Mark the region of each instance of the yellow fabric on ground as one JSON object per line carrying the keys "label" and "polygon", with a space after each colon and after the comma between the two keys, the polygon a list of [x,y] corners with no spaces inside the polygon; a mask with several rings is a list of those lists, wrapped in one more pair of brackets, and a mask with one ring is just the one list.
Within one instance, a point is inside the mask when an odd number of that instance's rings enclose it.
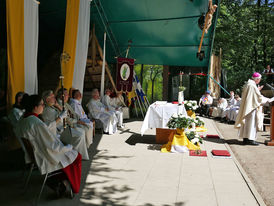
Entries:
{"label": "yellow fabric on ground", "polygon": [[195,112],[191,110],[187,110],[187,115],[191,117],[192,118],[196,118],[196,116]]}
{"label": "yellow fabric on ground", "polygon": [[8,66],[7,99],[7,103],[9,107],[14,103],[15,99],[14,98],[17,92],[24,91],[24,60],[24,0],[6,0],[7,22],[7,46]]}
{"label": "yellow fabric on ground", "polygon": [[185,134],[182,130],[180,131],[179,132],[177,128],[177,130],[176,134],[174,134],[173,138],[166,144],[162,146],[161,151],[161,152],[166,153],[171,151],[172,146],[185,146],[190,150],[200,150],[200,148],[199,144],[197,145],[195,145],[191,142],[190,142]]}
{"label": "yellow fabric on ground", "polygon": [[76,52],[77,36],[78,28],[78,24],[79,10],[80,0],[67,0],[66,18],[66,22],[65,35],[63,52],[69,53],[70,59],[67,63],[62,62],[62,67],[63,71],[62,72],[64,76],[64,87],[67,88],[71,88],[73,79],[75,60]]}
{"label": "yellow fabric on ground", "polygon": [[196,127],[196,132],[206,132],[207,130],[208,129],[203,126],[199,126],[201,127]]}

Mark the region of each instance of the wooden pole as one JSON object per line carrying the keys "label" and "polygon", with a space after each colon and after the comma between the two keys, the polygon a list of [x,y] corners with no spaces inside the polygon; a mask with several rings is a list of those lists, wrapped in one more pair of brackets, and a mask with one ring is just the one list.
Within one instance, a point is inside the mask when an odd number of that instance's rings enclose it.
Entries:
{"label": "wooden pole", "polygon": [[271,124],[270,137],[270,141],[269,141],[266,143],[268,147],[269,146],[274,146],[274,102],[272,102],[271,105]]}
{"label": "wooden pole", "polygon": [[207,12],[205,19],[205,21],[202,34],[199,47],[198,52],[199,53],[200,53],[203,41],[204,36],[207,23],[208,19],[208,14]]}
{"label": "wooden pole", "polygon": [[96,51],[95,35],[95,24],[93,24],[92,35],[91,43],[92,51],[92,67],[94,70],[95,65]]}

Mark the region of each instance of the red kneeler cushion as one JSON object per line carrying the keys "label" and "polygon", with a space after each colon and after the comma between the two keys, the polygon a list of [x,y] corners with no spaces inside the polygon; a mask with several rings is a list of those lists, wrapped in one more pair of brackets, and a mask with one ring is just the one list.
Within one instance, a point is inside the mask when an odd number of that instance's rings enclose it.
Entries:
{"label": "red kneeler cushion", "polygon": [[210,134],[206,135],[206,138],[211,138],[220,139],[219,135],[208,135]]}
{"label": "red kneeler cushion", "polygon": [[224,150],[212,150],[211,153],[215,156],[231,156],[229,152],[230,151]]}
{"label": "red kneeler cushion", "polygon": [[195,151],[197,150],[190,150],[189,152],[189,156],[200,156],[207,157],[207,152],[205,151],[201,151],[203,150],[199,151],[202,153],[199,154]]}
{"label": "red kneeler cushion", "polygon": [[178,104],[178,101],[173,101],[172,104]]}

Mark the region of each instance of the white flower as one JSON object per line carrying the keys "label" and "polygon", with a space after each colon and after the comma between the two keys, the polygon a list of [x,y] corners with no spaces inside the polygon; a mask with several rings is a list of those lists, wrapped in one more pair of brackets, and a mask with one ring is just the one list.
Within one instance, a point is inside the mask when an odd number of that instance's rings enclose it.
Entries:
{"label": "white flower", "polygon": [[195,137],[196,138],[194,138],[190,141],[194,144],[200,141],[199,140],[199,139]]}
{"label": "white flower", "polygon": [[178,117],[177,113],[175,113],[171,116],[174,118],[178,118]]}
{"label": "white flower", "polygon": [[193,105],[191,103],[187,103],[187,107],[188,105],[189,107]]}

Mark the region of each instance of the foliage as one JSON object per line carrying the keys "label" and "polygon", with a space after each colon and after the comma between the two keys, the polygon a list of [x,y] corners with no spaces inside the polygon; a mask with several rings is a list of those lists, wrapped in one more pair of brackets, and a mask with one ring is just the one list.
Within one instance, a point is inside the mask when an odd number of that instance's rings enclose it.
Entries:
{"label": "foliage", "polygon": [[202,144],[203,142],[202,138],[196,133],[198,132],[192,131],[186,131],[185,134],[187,136],[188,140],[192,142],[193,144],[197,145],[198,143],[198,142]]}
{"label": "foliage", "polygon": [[179,86],[179,92],[187,90],[185,89],[187,88],[183,86]]}
{"label": "foliage", "polygon": [[135,65],[134,69],[141,83],[141,79],[143,79],[142,86],[143,89],[150,103],[157,101],[162,100],[162,91],[163,79],[162,75],[163,71],[163,66],[161,65],[143,65],[143,72],[141,76],[141,64],[137,64],[139,65]]}
{"label": "foliage", "polygon": [[177,128],[181,129],[190,128],[193,122],[192,118],[187,116],[180,115],[174,114],[169,120],[167,124],[167,127],[172,128]]}
{"label": "foliage", "polygon": [[204,124],[204,121],[197,117],[196,117],[194,121],[196,126],[199,127],[204,126],[205,122]]}
{"label": "foliage", "polygon": [[249,78],[254,71],[262,72],[268,63],[273,66],[274,60],[274,41],[273,37],[274,29],[273,0],[221,0],[220,11],[215,35],[214,50],[218,53],[219,49],[222,48],[222,68],[226,69],[227,77],[227,84],[230,90],[235,90],[242,86],[247,79]]}
{"label": "foliage", "polygon": [[186,110],[188,111],[189,110],[195,111],[198,107],[197,102],[196,100],[186,100],[185,102],[184,100],[184,105]]}

